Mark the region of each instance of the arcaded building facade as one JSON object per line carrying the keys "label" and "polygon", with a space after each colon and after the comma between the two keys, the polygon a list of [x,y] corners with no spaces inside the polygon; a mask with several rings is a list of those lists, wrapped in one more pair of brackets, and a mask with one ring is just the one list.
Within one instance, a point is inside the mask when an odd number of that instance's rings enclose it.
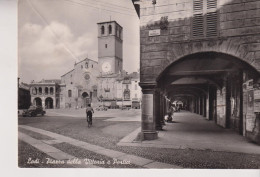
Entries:
{"label": "arcaded building facade", "polygon": [[142,118],[142,132],[144,139],[157,139],[157,130],[162,129],[163,121],[162,121],[167,109],[167,102],[165,96],[174,101],[179,99],[188,106],[188,110],[203,116],[208,120],[213,121],[218,125],[224,128],[231,129],[252,141],[260,143],[260,101],[259,97],[260,43],[260,0],[247,1],[243,0],[166,0],[132,0],[136,10],[140,17],[140,49],[141,53],[140,64],[140,85],[142,88],[143,97]]}
{"label": "arcaded building facade", "polygon": [[61,81],[57,79],[49,80],[44,80],[44,79],[38,82],[32,81],[33,82],[29,84],[30,86],[31,104],[35,106],[41,106],[45,109],[51,109],[60,108],[60,85]]}

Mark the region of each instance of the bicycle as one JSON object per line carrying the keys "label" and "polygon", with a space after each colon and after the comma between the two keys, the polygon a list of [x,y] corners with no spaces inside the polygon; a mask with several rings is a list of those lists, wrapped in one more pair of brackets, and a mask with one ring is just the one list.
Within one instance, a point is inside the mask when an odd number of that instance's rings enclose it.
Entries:
{"label": "bicycle", "polygon": [[87,116],[88,127],[90,128],[92,124],[92,120],[91,122],[89,116]]}

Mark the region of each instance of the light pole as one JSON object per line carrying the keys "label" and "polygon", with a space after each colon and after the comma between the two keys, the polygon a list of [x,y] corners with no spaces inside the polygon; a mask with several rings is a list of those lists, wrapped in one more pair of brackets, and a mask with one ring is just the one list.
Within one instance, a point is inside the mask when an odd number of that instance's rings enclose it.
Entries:
{"label": "light pole", "polygon": [[103,96],[101,94],[100,97],[99,97],[101,101],[103,106],[104,106],[103,102],[102,98],[103,100]]}
{"label": "light pole", "polygon": [[123,89],[124,91],[123,85],[122,83],[122,108],[120,109],[123,109],[123,100],[124,92]]}

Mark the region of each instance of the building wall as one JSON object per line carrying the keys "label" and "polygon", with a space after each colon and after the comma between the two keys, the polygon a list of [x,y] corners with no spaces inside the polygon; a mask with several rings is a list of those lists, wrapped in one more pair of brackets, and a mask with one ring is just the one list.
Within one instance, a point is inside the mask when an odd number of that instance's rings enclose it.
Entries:
{"label": "building wall", "polygon": [[[107,74],[116,73],[116,67],[117,69],[116,65],[116,61],[115,57],[104,57],[101,59],[99,59],[99,69],[100,73],[104,74],[102,75]],[[107,72],[103,71],[102,69],[103,63],[105,63],[108,62],[110,64],[111,68],[111,70]]]}
{"label": "building wall", "polygon": [[116,38],[115,43],[115,56],[120,59],[123,59],[123,47],[122,43],[123,43],[122,39]]}
{"label": "building wall", "polygon": [[[143,87],[143,91],[149,96],[151,96],[150,100],[153,102],[154,92],[150,92],[155,86],[160,76],[171,64],[176,63],[182,59],[193,54],[210,52],[234,57],[238,62],[242,61],[250,66],[250,70],[260,71],[260,4],[259,0],[246,1],[244,0],[218,0],[216,8],[211,9],[207,9],[207,0],[203,0],[204,4],[202,10],[198,10],[199,7],[194,8],[193,3],[196,0],[158,0],[154,1],[148,0],[143,0],[139,2],[140,4],[140,53],[141,57],[140,66],[140,83]],[[236,128],[239,120],[238,116],[231,115],[230,102],[233,98],[238,105],[241,100],[235,95],[236,89],[232,88],[227,90],[232,93],[217,95],[217,124],[226,127]],[[244,108],[248,106],[246,103],[243,107],[245,113],[244,122],[244,135],[257,142],[260,143],[259,122],[259,118],[257,118],[257,114],[249,112]],[[143,130],[152,131],[155,133],[154,128],[155,121],[149,116],[143,116]],[[220,88],[222,92],[225,85]],[[258,78],[254,78],[255,84]],[[199,102],[194,105],[202,105]],[[216,23],[216,26],[209,26]],[[149,113],[155,117],[154,113]],[[149,118],[151,123],[147,123]],[[221,108],[225,104],[225,108]]]}
{"label": "building wall", "polygon": [[98,97],[99,99],[102,94],[103,100],[111,100],[116,98],[117,92],[116,85],[117,87],[116,82],[116,76],[114,77],[107,77],[103,76],[105,77],[99,77],[98,80]]}
{"label": "building wall", "polygon": [[[219,25],[218,26],[218,35],[213,41],[211,37],[194,38],[192,34],[193,0],[183,0],[161,1],[157,0],[154,6],[150,0],[145,0],[141,2],[141,15],[140,19],[141,29],[140,33],[141,39],[141,82],[150,82],[155,81],[159,74],[171,63],[187,55],[194,53],[212,51],[225,53],[236,57],[248,63],[258,70],[260,69],[260,49],[259,36],[260,20],[259,22],[260,12],[259,1],[225,0],[219,0],[217,9]],[[149,36],[149,31],[157,29],[160,30],[160,35],[154,36]],[[168,19],[168,24],[161,18],[166,16]],[[168,29],[160,29],[166,25]]]}
{"label": "building wall", "polygon": [[99,38],[98,39],[98,56],[99,58],[106,57],[115,57],[116,45],[116,40],[115,36],[104,36]]}
{"label": "building wall", "polygon": [[[128,88],[130,91],[130,96],[129,100],[136,100],[140,101],[141,99],[142,94],[141,93],[141,88],[138,84],[139,82],[139,78],[130,78],[130,82],[128,84],[124,83],[124,79],[122,79],[122,75],[118,74],[114,74],[116,75],[110,75],[106,76],[98,77],[98,97],[99,99],[102,94],[103,99],[112,100],[120,100],[124,99],[124,91]],[[105,88],[110,90],[109,92],[105,92]]]}
{"label": "building wall", "polygon": [[140,101],[142,97],[141,91],[141,87],[138,85],[139,81],[138,79],[134,79],[136,80],[132,80],[131,83],[131,100],[136,100]]}
{"label": "building wall", "polygon": [[120,98],[122,99],[123,97],[123,86],[122,81],[118,81],[116,82],[117,92],[117,96],[115,97]]}
{"label": "building wall", "polygon": [[31,104],[31,100],[30,91],[26,89],[20,88],[18,88],[18,109],[28,109]]}
{"label": "building wall", "polygon": [[[123,36],[122,31],[123,33],[123,28],[114,21],[110,22],[98,23],[98,48],[99,68],[101,73],[102,71],[102,74],[115,73],[119,73],[117,72],[122,71],[123,61]],[[106,62],[110,63],[111,67],[111,71],[107,73],[102,70],[102,66],[104,62]],[[111,25],[111,30],[112,28],[111,34],[109,34],[109,25]],[[101,31],[102,27],[104,27],[104,33],[103,35]],[[120,35],[119,33],[120,30]]]}
{"label": "building wall", "polygon": [[[82,97],[82,93],[87,92],[88,96],[89,99],[94,92],[94,87],[96,86],[97,88],[97,82],[96,78],[99,74],[98,65],[98,63],[94,61],[89,59],[86,59],[74,65],[74,69],[67,73],[62,76],[61,77],[61,83],[65,85],[62,89],[61,93],[62,95],[60,99],[61,107],[62,108],[66,108],[85,107],[86,105],[85,101],[86,102],[85,98]],[[91,97],[92,101],[96,101],[96,97]],[[71,91],[71,95],[69,95],[70,90]]]}

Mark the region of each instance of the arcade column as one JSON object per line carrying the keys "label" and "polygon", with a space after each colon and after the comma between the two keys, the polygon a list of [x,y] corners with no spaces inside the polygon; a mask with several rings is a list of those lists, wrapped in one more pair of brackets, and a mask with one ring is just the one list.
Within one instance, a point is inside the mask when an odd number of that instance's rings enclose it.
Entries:
{"label": "arcade column", "polygon": [[[56,98],[55,97],[51,97],[53,100],[53,109],[57,108],[56,107]],[[55,94],[54,93],[54,95],[55,95]]]}
{"label": "arcade column", "polygon": [[166,116],[165,105],[165,96],[163,92],[160,92],[160,106],[161,104],[160,109],[160,114],[161,118],[160,116],[161,120],[160,118],[161,122],[161,125],[164,126],[165,125],[164,118],[165,114]]}
{"label": "arcade column", "polygon": [[158,114],[155,112],[159,110],[155,109],[156,105],[155,103],[156,101],[157,96],[156,95],[156,83],[139,83],[139,84],[142,89],[142,94],[143,92],[142,99],[142,105],[141,132],[144,140],[153,140],[158,138],[158,134],[156,130],[156,115]]}
{"label": "arcade column", "polygon": [[45,97],[41,97],[42,103],[42,108],[45,109],[46,109],[45,104]]}
{"label": "arcade column", "polygon": [[32,97],[31,98],[31,105],[34,106],[36,105],[36,103],[34,99],[36,98]]}
{"label": "arcade column", "polygon": [[161,106],[162,108],[161,102],[160,91],[158,90],[156,90],[154,94],[154,106],[156,125],[156,130],[162,130],[162,126],[161,117],[162,117],[161,112]]}

